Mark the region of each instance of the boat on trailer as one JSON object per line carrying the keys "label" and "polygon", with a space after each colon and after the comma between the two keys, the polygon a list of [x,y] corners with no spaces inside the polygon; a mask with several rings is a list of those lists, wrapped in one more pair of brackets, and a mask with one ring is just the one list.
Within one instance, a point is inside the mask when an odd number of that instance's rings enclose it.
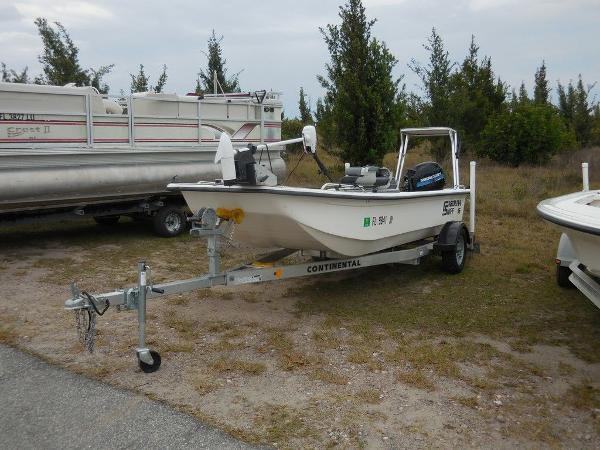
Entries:
{"label": "boat on trailer", "polygon": [[[155,372],[161,365],[161,355],[147,347],[145,340],[146,300],[221,285],[242,285],[329,273],[394,263],[416,265],[429,254],[442,255],[442,267],[449,273],[458,274],[464,267],[467,250],[475,250],[475,161],[470,164],[470,187],[461,186],[459,176],[459,146],[456,132],[449,128],[413,128],[402,130],[398,164],[394,176],[389,169],[372,166],[354,167],[347,165],[342,181],[325,183],[320,189],[294,188],[279,185],[269,162],[260,157],[260,152],[267,150],[268,144],[250,146],[235,150],[227,133],[221,136],[214,161],[221,166],[221,178],[214,182],[170,183],[168,189],[182,193],[193,213],[191,234],[207,240],[208,272],[195,278],[156,284],[152,283],[150,267],[145,261],[138,262],[138,286],[95,295],[80,290],[75,284],[71,285],[72,297],[65,302],[65,308],[75,312],[80,339],[89,351],[93,350],[96,315],[105,313],[110,306],[137,311],[139,342],[136,350],[139,366],[143,372]],[[409,139],[446,136],[450,139],[452,167],[452,187],[445,188],[445,176],[440,166],[431,162],[419,164],[402,175]],[[234,238],[259,247],[280,247],[254,261],[226,270],[221,270],[219,244],[221,238],[231,236],[233,230]],[[302,137],[277,143],[283,145],[302,142],[305,151],[313,157],[323,172],[329,176],[316,151],[316,130],[309,125],[303,129]],[[294,264],[286,263],[285,258],[298,252],[314,259]],[[462,223],[466,198],[470,199],[470,228]]]}
{"label": "boat on trailer", "polygon": [[[277,247],[325,252],[329,255],[354,256],[367,254],[438,235],[445,223],[462,220],[469,189],[460,184],[457,132],[449,128],[413,128],[401,130],[401,145],[395,176],[389,169],[371,166],[361,167],[346,166],[345,175],[339,182],[328,182],[318,189],[282,186],[276,184],[276,177],[270,175],[264,182],[257,179],[258,174],[242,167],[245,153],[259,152],[262,148],[234,150],[227,136],[223,136],[217,159],[223,164],[235,164],[230,178],[212,182],[186,183],[170,183],[167,189],[181,192],[191,210],[196,212],[204,208],[211,208],[218,212],[240,211],[244,218],[236,222],[234,234],[235,239],[254,247],[265,248]],[[438,164],[429,162],[419,168],[419,173],[412,171],[410,176],[417,177],[417,181],[401,178],[409,141],[419,137],[447,137],[450,141],[453,176],[450,187],[444,187],[445,177]],[[306,151],[316,156],[316,136],[312,127],[305,127],[304,138]],[[249,154],[246,159],[253,165],[253,160]],[[263,164],[262,171],[270,169]]]}
{"label": "boat on trailer", "polygon": [[556,271],[557,283],[563,287],[575,286],[600,309],[600,190],[589,190],[589,168],[587,163],[582,163],[583,185],[582,191],[544,200],[537,205],[537,212],[545,220],[550,223],[562,232],[556,258],[557,267]]}
{"label": "boat on trailer", "polygon": [[[100,210],[98,205],[119,202],[125,207],[125,202],[143,199],[145,205],[152,205],[154,200],[171,199],[173,193],[167,192],[165,186],[174,179],[182,181],[209,180],[219,176],[219,168],[214,163],[214,156],[221,134],[227,133],[235,147],[280,141],[282,104],[278,93],[262,91],[251,93],[184,95],[148,92],[122,96],[101,95],[94,87],[51,86],[11,83],[0,83],[0,221],[14,221],[47,213],[70,213],[79,216]],[[280,156],[280,147],[271,145],[268,150],[273,169],[280,174],[285,173],[285,165]]]}

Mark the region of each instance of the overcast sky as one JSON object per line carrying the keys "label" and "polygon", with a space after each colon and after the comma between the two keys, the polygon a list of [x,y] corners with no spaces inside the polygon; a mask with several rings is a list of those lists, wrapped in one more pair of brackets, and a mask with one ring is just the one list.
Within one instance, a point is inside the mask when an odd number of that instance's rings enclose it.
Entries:
{"label": "overcast sky", "polygon": [[[194,89],[197,71],[206,64],[206,42],[213,28],[225,38],[222,45],[230,72],[242,71],[240,81],[243,90],[271,89],[282,91],[287,116],[297,114],[298,89],[303,86],[313,105],[322,92],[316,78],[329,58],[318,27],[339,22],[338,7],[343,0],[263,1],[259,2],[216,0],[125,1],[121,0],[71,1],[66,0],[0,0],[0,60],[12,68],[20,69],[27,64],[33,76],[41,71],[37,58],[42,48],[33,20],[39,16],[63,23],[80,50],[80,61],[85,68],[114,63],[116,67],[106,79],[115,95],[122,89],[128,92],[131,73],[135,73],[142,62],[153,83],[156,79],[163,63],[168,66],[167,92],[185,93]],[[545,60],[552,86],[556,87],[556,80],[567,82],[581,74],[587,83],[600,80],[600,0],[364,0],[368,16],[377,19],[373,35],[384,41],[399,61],[395,71],[397,77],[404,73],[408,90],[418,91],[417,80],[406,65],[412,58],[424,62],[427,56],[423,46],[433,27],[437,28],[454,60],[462,61],[471,35],[475,35],[482,54],[491,56],[496,74],[516,89],[523,80],[530,89],[536,68]]]}

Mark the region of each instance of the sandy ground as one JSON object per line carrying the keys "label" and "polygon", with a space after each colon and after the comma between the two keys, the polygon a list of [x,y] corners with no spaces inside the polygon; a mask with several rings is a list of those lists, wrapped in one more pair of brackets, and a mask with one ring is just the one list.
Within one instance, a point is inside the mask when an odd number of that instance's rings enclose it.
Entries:
{"label": "sandy ground", "polygon": [[[397,344],[396,339],[376,330],[371,339],[355,331],[349,323],[333,321],[327,315],[298,313],[299,288],[315,283],[313,278],[198,292],[149,303],[148,328],[150,345],[161,352],[163,363],[159,372],[144,375],[137,367],[135,355],[137,324],[134,312],[116,312],[113,307],[97,322],[98,336],[95,354],[87,354],[77,341],[73,315],[61,308],[69,293],[65,280],[73,270],[83,286],[95,292],[114,289],[123,281],[135,283],[135,264],[114,267],[114,262],[90,261],[94,255],[120,252],[121,246],[102,242],[85,246],[71,245],[67,239],[55,240],[49,237],[0,249],[0,282],[3,287],[0,303],[1,339],[69,369],[159,399],[250,442],[283,447],[444,448],[488,448],[541,447],[600,448],[599,409],[579,409],[565,400],[576,383],[596,384],[600,377],[600,364],[584,362],[563,346],[534,345],[528,353],[515,352],[506,342],[481,335],[469,337],[469,341],[499,354],[503,360],[493,356],[481,364],[471,361],[458,363],[460,374],[447,377],[432,369],[426,372],[429,382],[410,381],[411,364],[389,357]],[[177,261],[203,259],[203,246],[183,239],[173,243],[174,250],[151,262],[157,278],[177,278]],[[368,276],[373,272],[364,271],[325,277],[343,284],[349,277]],[[435,349],[452,344],[456,338],[442,336],[431,342]],[[514,370],[500,373],[509,357]],[[491,367],[499,372],[492,381],[487,378]],[[248,250],[228,249],[244,258]],[[132,250],[133,256],[145,257],[143,250]]]}

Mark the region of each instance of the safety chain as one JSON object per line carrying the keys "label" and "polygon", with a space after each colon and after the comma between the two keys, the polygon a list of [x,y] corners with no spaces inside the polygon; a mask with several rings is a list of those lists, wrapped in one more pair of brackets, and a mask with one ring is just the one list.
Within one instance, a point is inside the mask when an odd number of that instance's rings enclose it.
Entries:
{"label": "safety chain", "polygon": [[84,308],[74,310],[76,325],[79,341],[89,353],[93,353],[95,344],[95,338],[96,314],[94,310],[90,309],[82,309]]}

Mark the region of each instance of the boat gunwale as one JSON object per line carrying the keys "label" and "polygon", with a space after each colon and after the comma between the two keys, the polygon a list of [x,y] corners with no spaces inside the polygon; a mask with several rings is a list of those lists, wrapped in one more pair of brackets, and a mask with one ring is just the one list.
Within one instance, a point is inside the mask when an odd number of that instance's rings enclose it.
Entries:
{"label": "boat gunwale", "polygon": [[274,187],[254,187],[232,186],[201,184],[179,183],[171,183],[166,186],[168,191],[195,192],[224,192],[238,194],[257,194],[266,193],[278,195],[313,197],[348,199],[371,200],[386,200],[417,199],[430,197],[462,195],[466,196],[470,194],[470,188],[460,189],[448,189],[433,191],[410,192],[400,191],[389,191],[388,193],[374,192],[354,192],[331,190],[324,190],[313,188]]}
{"label": "boat gunwale", "polygon": [[[557,214],[556,212],[552,213],[547,210],[550,205],[550,202],[562,197],[553,197],[542,201],[537,205],[536,209],[539,215],[545,220],[556,225],[571,229],[588,234],[600,236],[600,221],[598,226],[589,225],[577,223],[570,219],[564,217],[560,217],[560,212]],[[582,194],[589,195],[594,193],[589,191],[583,192],[573,193],[563,197],[567,197],[567,196],[575,198]]]}

